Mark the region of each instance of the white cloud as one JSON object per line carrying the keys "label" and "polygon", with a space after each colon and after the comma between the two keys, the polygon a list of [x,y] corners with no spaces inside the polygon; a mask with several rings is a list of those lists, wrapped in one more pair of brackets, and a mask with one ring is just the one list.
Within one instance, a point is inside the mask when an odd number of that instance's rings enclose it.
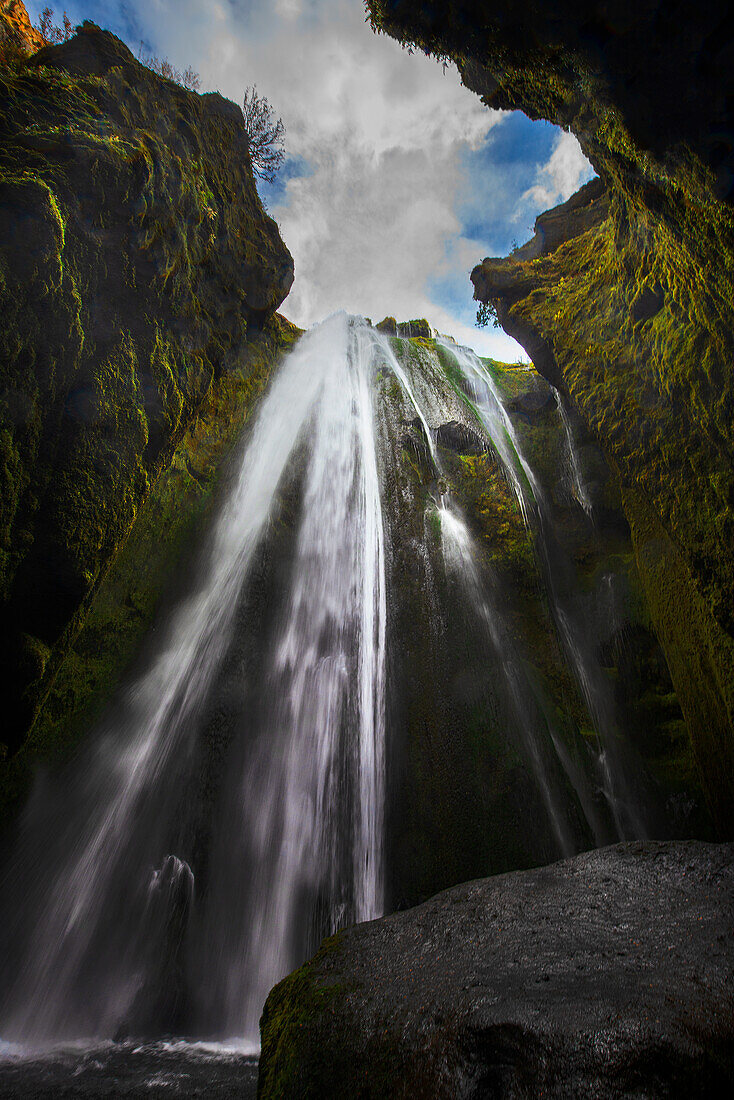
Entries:
{"label": "white cloud", "polygon": [[[426,316],[432,324],[489,354],[514,358],[520,349],[502,333],[476,330],[460,322],[472,316],[470,270],[486,253],[484,244],[465,241],[456,211],[466,182],[462,175],[461,152],[479,148],[503,116],[487,110],[477,97],[462,87],[457,74],[420,54],[408,55],[394,40],[372,34],[357,0],[127,0],[101,9],[114,8],[116,21],[181,69],[190,64],[201,74],[202,84],[240,102],[245,88],[255,83],[285,122],[287,152],[308,162],[310,174],[287,180],[284,197],[271,211],[295,260],[296,281],[282,312],[304,327],[340,307],[378,319],[388,313],[401,318]],[[465,287],[465,300],[459,316],[445,308],[440,292],[428,292],[431,280],[453,273],[453,285]],[[564,178],[565,162],[560,154],[548,169],[549,179]],[[100,0],[88,0],[90,16],[101,21]]]}
{"label": "white cloud", "polygon": [[516,217],[520,218],[525,208],[530,204],[544,210],[566,200],[584,183],[593,177],[594,171],[584,155],[575,134],[568,132],[561,132],[556,139],[552,153],[547,163],[539,169],[534,185],[522,194],[519,201]]}

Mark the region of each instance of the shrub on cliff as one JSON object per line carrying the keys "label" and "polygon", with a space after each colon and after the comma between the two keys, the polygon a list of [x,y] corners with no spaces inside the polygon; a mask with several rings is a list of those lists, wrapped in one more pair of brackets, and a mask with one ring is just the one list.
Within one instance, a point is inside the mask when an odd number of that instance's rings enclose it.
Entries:
{"label": "shrub on cliff", "polygon": [[137,59],[149,69],[165,79],[171,80],[187,90],[198,92],[201,83],[199,74],[189,65],[183,71],[177,70],[167,58],[160,58],[154,55],[145,54],[143,48],[143,42]]}
{"label": "shrub on cliff", "polygon": [[272,183],[276,173],[282,166],[284,159],[284,140],[285,128],[281,118],[274,119],[272,107],[266,98],[257,94],[256,86],[246,88],[243,103],[243,114],[253,172],[261,179]]}
{"label": "shrub on cliff", "polygon": [[61,24],[55,24],[54,19],[54,9],[47,6],[41,12],[37,29],[44,41],[45,45],[57,45],[69,40],[74,35],[74,28],[66,12],[64,12]]}

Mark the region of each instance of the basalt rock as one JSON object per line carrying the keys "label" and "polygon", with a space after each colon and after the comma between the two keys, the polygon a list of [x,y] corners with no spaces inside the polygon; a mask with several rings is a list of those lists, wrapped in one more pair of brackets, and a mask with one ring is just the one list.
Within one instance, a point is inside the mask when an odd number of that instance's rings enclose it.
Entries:
{"label": "basalt rock", "polygon": [[440,446],[448,449],[458,454],[471,455],[477,455],[486,453],[488,449],[486,442],[475,432],[462,423],[455,421],[450,421],[440,425],[435,432],[435,442]]}
{"label": "basalt rock", "polygon": [[247,376],[251,350],[293,281],[293,262],[257,196],[239,109],[216,95],[198,96],[147,70],[115,36],[87,23],[70,42],[38,51],[27,64],[0,69],[0,313],[0,482],[0,632],[2,639],[3,738],[12,751],[21,744],[108,568],[123,545],[141,505],[216,382],[232,374]]}
{"label": "basalt rock", "polygon": [[693,843],[634,843],[598,850],[552,866],[471,882],[440,894],[419,907],[348,929],[325,941],[316,957],[273,989],[263,1010],[259,1092],[260,1100],[350,1096],[466,1100],[483,1097],[552,1098],[582,1097],[609,1100],[622,1096],[728,1098],[734,1079],[734,906],[734,848]]}

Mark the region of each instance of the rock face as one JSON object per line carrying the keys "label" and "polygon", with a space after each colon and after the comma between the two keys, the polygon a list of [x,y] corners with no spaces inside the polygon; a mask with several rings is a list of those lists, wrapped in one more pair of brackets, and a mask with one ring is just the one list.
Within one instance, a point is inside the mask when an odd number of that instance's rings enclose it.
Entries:
{"label": "rock face", "polygon": [[732,450],[734,327],[734,147],[732,143],[732,33],[729,6],[722,0],[683,11],[656,0],[635,5],[545,1],[519,6],[503,0],[487,5],[467,0],[417,7],[402,0],[369,3],[376,28],[457,62],[465,82],[491,107],[520,109],[572,129],[600,178],[561,207],[540,217],[534,240],[506,259],[486,259],[473,273],[476,298],[494,306],[502,325],[524,346],[537,366],[570,399],[621,476],[624,503],[652,613],[683,710],[709,802],[723,836],[730,836],[734,817],[734,477]]}
{"label": "rock face", "polygon": [[426,319],[422,318],[397,323],[397,335],[406,338],[419,338],[430,339],[432,335],[431,328]]}
{"label": "rock face", "polygon": [[140,506],[215,382],[232,374],[247,377],[258,335],[290,288],[294,267],[273,220],[265,215],[255,189],[238,107],[216,95],[197,96],[150,72],[112,35],[88,23],[65,45],[43,49],[26,64],[0,71],[2,101],[0,172],[0,469],[2,508],[0,514],[0,620],[4,739],[12,752],[24,741],[61,660],[109,566],[124,542]]}
{"label": "rock face", "polygon": [[633,843],[595,851],[552,866],[469,883],[440,894],[418,908],[349,929],[324,942],[316,957],[272,990],[261,1021],[262,1043],[259,1098],[425,1097],[461,1100],[483,1097],[586,1097],[604,1100],[626,1096],[729,1097],[734,1079],[734,847],[691,843]]}
{"label": "rock face", "polygon": [[32,25],[26,9],[21,0],[0,0],[0,63],[19,60],[30,55],[45,46],[43,36]]}

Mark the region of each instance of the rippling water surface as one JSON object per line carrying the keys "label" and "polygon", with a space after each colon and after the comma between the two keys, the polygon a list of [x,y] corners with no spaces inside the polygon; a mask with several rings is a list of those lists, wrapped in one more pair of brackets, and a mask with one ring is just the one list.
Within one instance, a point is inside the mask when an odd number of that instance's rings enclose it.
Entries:
{"label": "rippling water surface", "polygon": [[258,1064],[256,1056],[245,1048],[230,1047],[225,1043],[160,1041],[146,1044],[108,1042],[94,1045],[74,1044],[31,1050],[14,1044],[0,1043],[0,1099],[15,1098],[42,1100],[72,1097],[236,1097],[240,1100],[252,1100],[256,1097]]}

